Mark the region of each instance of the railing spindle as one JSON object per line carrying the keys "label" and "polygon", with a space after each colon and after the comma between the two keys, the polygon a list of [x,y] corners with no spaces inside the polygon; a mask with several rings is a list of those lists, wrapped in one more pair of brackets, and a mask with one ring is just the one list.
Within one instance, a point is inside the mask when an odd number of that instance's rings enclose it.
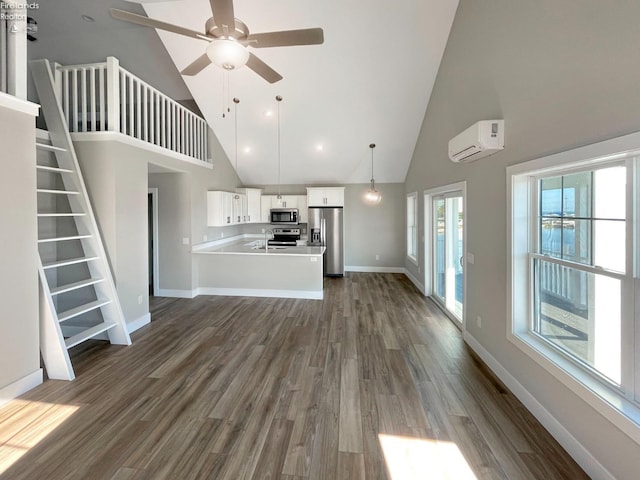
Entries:
{"label": "railing spindle", "polygon": [[104,79],[106,70],[102,66],[99,70],[99,82],[98,95],[99,103],[98,107],[99,111],[99,128],[96,130],[102,131],[106,130],[105,125],[106,118],[105,103],[105,90]]}
{"label": "railing spindle", "polygon": [[73,68],[72,73],[72,106],[73,110],[72,115],[72,125],[70,125],[70,131],[77,132],[78,128],[78,95],[77,74],[78,70]]}
{"label": "railing spindle", "polygon": [[91,66],[90,73],[90,98],[91,120],[91,131],[96,131],[96,81],[95,68]]}

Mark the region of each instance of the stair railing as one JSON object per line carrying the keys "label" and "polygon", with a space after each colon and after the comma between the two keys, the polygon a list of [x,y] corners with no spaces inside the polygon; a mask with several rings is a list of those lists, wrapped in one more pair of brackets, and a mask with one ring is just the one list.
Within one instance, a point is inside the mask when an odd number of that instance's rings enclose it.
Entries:
{"label": "stair railing", "polygon": [[169,97],[120,66],[116,58],[108,57],[106,62],[90,64],[64,66],[56,64],[55,79],[57,95],[70,131],[74,133],[99,132],[109,131],[121,133],[138,139],[208,163],[207,140],[208,127],[205,120]]}

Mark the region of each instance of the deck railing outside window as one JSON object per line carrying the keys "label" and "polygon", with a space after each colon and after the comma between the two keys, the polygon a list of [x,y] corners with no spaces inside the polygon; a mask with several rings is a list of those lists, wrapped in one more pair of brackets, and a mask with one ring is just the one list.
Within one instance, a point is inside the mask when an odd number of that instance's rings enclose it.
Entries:
{"label": "deck railing outside window", "polygon": [[69,127],[70,132],[102,132],[107,131],[118,132],[199,160],[207,162],[207,125],[205,120],[121,67],[117,59],[109,56],[106,62],[91,64],[67,66],[56,65],[56,86],[60,103]]}

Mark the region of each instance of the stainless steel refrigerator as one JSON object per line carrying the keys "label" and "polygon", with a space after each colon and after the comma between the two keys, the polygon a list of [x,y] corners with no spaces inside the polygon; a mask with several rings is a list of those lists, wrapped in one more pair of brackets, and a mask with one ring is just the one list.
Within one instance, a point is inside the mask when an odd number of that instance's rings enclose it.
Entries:
{"label": "stainless steel refrigerator", "polygon": [[325,276],[344,276],[344,251],[343,228],[343,207],[309,207],[308,212],[308,244],[312,246],[325,246],[326,248],[323,258],[323,268]]}

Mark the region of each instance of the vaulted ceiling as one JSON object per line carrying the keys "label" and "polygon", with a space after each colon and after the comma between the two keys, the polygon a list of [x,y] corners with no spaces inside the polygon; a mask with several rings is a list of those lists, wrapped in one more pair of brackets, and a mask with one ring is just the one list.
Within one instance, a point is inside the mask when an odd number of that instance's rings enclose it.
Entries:
{"label": "vaulted ceiling", "polygon": [[[235,17],[243,21],[252,33],[318,27],[323,28],[325,41],[322,45],[249,49],[284,77],[280,82],[270,84],[246,67],[226,73],[212,64],[194,77],[180,77],[178,72],[204,53],[207,42],[111,19],[108,8],[116,7],[203,32],[205,21],[212,16],[209,0],[145,1],[142,5],[120,1],[78,0],[58,0],[40,4],[40,8],[31,14],[38,22],[38,41],[30,44],[30,58],[50,58],[64,64],[102,61],[108,54],[119,58],[124,67],[176,99],[194,98],[245,185],[276,184],[366,183],[371,177],[371,143],[375,143],[374,164],[376,182],[404,182],[457,6],[458,0],[269,0],[234,0]],[[283,97],[280,107],[280,155],[278,151],[278,95]],[[80,15],[89,15],[95,22],[83,21]],[[237,106],[231,101],[235,97],[241,101]],[[237,119],[237,151],[235,139]]]}

